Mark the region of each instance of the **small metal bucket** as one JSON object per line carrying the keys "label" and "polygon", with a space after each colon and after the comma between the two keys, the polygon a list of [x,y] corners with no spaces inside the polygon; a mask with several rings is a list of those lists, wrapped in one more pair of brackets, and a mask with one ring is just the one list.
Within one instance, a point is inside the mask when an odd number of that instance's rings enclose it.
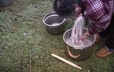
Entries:
{"label": "small metal bucket", "polygon": [[0,7],[5,6],[7,6],[13,2],[13,0],[0,0]]}
{"label": "small metal bucket", "polygon": [[43,23],[45,24],[46,28],[46,29],[48,32],[49,33],[53,35],[56,35],[64,32],[64,25],[65,19],[60,17],[61,16],[59,16],[54,12],[50,12],[52,13],[46,14],[43,18]]}
{"label": "small metal bucket", "polygon": [[[63,36],[63,39],[67,46],[66,51],[66,55],[70,58],[77,61],[81,61],[87,59],[91,56],[92,52],[92,46],[95,41],[96,38],[95,35],[92,35],[87,38],[92,42],[90,45],[86,46],[82,49],[79,48],[77,49],[72,46],[66,42],[67,39],[71,37],[71,33],[72,29],[70,29],[66,31]],[[84,29],[83,32],[84,32],[88,29]]]}

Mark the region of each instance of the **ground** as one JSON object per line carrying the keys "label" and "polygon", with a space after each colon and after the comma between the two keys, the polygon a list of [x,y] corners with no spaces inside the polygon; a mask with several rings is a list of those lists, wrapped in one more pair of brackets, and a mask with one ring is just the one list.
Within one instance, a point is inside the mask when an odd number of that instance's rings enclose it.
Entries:
{"label": "ground", "polygon": [[[103,46],[103,41],[96,43],[93,46],[93,51],[92,56],[88,59],[84,61],[74,61],[70,59],[65,55],[66,47],[65,43],[64,43],[62,38],[63,34],[57,35],[50,35],[46,30],[46,28],[42,21],[43,16],[48,13],[52,11],[53,11],[53,0],[14,0],[12,4],[6,7],[4,7],[0,8],[0,72],[113,72],[114,62],[114,54],[111,55],[105,58],[97,58],[95,54],[98,49]],[[83,68],[84,69],[80,70],[69,65],[51,56],[51,52],[52,53],[56,54],[68,60],[73,62],[73,63],[77,64]],[[65,30],[66,30],[72,27],[73,21],[71,20],[67,20]]]}

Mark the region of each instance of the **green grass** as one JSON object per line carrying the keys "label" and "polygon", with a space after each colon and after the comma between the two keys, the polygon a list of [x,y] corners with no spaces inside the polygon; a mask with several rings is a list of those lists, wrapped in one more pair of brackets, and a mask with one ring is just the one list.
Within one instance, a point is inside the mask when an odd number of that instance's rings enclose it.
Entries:
{"label": "green grass", "polygon": [[[54,10],[52,6],[53,2],[52,0],[14,0],[14,1],[10,6],[6,7],[0,8],[0,72],[112,72],[114,65],[114,58],[113,54],[105,58],[97,58],[95,55],[96,51],[102,46],[104,42],[100,42],[95,44],[94,43],[93,50],[94,48],[92,56],[88,59],[84,61],[74,61],[69,59],[65,54],[65,49],[66,47],[63,41],[62,36],[64,34],[56,35],[52,35],[48,34],[42,22],[42,17],[46,14]],[[82,69],[84,70],[80,70],[73,67],[69,65],[64,63],[61,61],[56,59],[51,56],[51,53],[54,53],[60,56],[77,64],[84,68]],[[72,21],[67,21],[66,26],[66,30],[70,28],[72,28],[71,27],[73,23]]]}

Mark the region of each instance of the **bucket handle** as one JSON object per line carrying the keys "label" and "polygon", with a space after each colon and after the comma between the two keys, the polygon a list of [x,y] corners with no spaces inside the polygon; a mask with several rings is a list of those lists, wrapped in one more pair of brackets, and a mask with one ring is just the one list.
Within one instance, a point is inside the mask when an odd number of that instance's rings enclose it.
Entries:
{"label": "bucket handle", "polygon": [[73,55],[70,51],[68,46],[67,45],[67,50],[69,55],[73,58],[77,58],[80,57],[80,54],[76,55]]}

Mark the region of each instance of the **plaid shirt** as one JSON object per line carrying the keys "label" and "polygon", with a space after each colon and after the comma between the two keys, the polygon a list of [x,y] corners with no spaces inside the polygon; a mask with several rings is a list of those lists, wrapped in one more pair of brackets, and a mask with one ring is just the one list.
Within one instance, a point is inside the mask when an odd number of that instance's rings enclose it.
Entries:
{"label": "plaid shirt", "polygon": [[114,10],[114,6],[113,2],[114,0],[82,0],[83,6],[84,4],[85,9],[84,13],[85,17],[89,18],[92,22],[91,23],[89,27],[89,32],[90,34],[94,34],[102,31],[106,29],[110,23],[111,19],[112,13]]}

